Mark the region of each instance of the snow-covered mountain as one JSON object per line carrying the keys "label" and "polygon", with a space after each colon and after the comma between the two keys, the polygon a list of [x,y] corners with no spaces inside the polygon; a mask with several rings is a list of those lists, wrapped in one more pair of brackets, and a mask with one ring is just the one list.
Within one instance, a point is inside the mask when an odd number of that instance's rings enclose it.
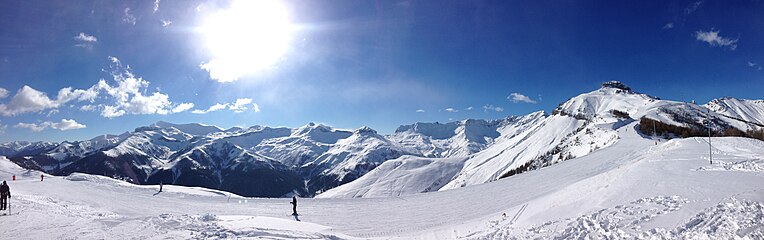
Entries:
{"label": "snow-covered mountain", "polygon": [[408,151],[397,144],[380,135],[374,130],[368,127],[361,127],[353,132],[351,136],[340,140],[325,152],[313,160],[306,163],[301,166],[301,172],[308,180],[308,190],[312,192],[321,192],[352,181],[362,176],[375,168],[387,160],[397,158],[404,155],[411,155],[416,153]]}
{"label": "snow-covered mountain", "polygon": [[723,98],[715,99],[702,106],[714,112],[727,117],[764,125],[764,100],[755,100],[739,99],[727,97]]}
{"label": "snow-covered mountain", "polygon": [[[558,106],[551,115],[538,112],[506,121],[497,131],[499,135],[484,149],[461,159],[419,159],[403,158],[393,161],[389,161],[353,183],[340,186],[318,197],[376,197],[451,189],[486,183],[527,171],[549,166],[570,159],[581,157],[610,146],[620,141],[616,130],[633,122],[650,123],[657,122],[656,135],[670,137],[686,137],[698,135],[709,125],[718,136],[732,131],[744,135],[746,131],[759,129],[756,125],[739,120],[746,119],[753,121],[762,116],[757,111],[760,101],[724,101],[736,107],[726,107],[728,114],[737,117],[727,117],[715,112],[695,104],[665,100],[637,92],[619,81],[604,82],[598,90],[576,96]],[[429,127],[435,136],[447,136],[448,131],[444,125],[434,125],[440,128]],[[402,130],[410,132],[413,126],[403,126]],[[432,167],[436,165],[449,165],[444,169]],[[718,99],[707,105],[719,106]],[[455,174],[452,166],[461,166]],[[644,130],[649,126],[641,126],[644,133],[653,134]],[[415,179],[420,183],[412,184],[410,179]],[[706,116],[710,119],[710,125],[705,123]],[[396,139],[418,139],[414,137],[403,138]],[[683,130],[691,133],[681,134]],[[430,185],[439,187],[421,187]]]}
{"label": "snow-covered mountain", "polygon": [[466,119],[468,120],[446,123],[417,123],[410,125],[405,125],[398,127],[394,134],[388,136],[389,139],[400,144],[405,147],[413,149],[423,156],[430,157],[461,157],[470,155],[485,149],[485,147],[493,143],[494,139],[499,136],[498,129],[507,121],[495,120],[488,121],[486,120]]}
{"label": "snow-covered mountain", "polygon": [[41,142],[16,141],[10,142],[0,143],[0,155],[5,156],[12,157],[19,156],[36,155],[49,150],[57,146],[57,143],[45,142]]}
{"label": "snow-covered mountain", "polygon": [[161,166],[153,169],[153,173],[149,176],[146,182],[150,184],[156,184],[164,182],[186,186],[194,186],[225,190],[238,193],[247,196],[282,196],[288,193],[301,190],[303,186],[302,180],[298,175],[282,164],[246,150],[230,142],[224,141],[208,141],[202,144],[178,152],[168,161]]}
{"label": "snow-covered mountain", "polygon": [[283,135],[288,132],[282,130],[281,136],[272,138],[265,139],[260,143],[252,147],[252,150],[262,155],[267,156],[286,165],[294,168],[298,168],[310,161],[318,157],[327,151],[341,139],[349,138],[352,134],[352,131],[337,129],[321,124],[310,123],[299,128],[290,130],[287,135]]}
{"label": "snow-covered mountain", "polygon": [[704,105],[666,100],[640,93],[619,82],[611,81],[603,84],[599,89],[576,96],[561,104],[550,114],[541,111],[522,116],[512,116],[497,120],[482,120],[470,119],[447,123],[418,123],[400,126],[394,133],[384,136],[367,127],[351,131],[313,123],[297,128],[259,126],[223,128],[196,123],[182,124],[159,122],[119,135],[102,135],[86,141],[54,143],[15,142],[0,144],[0,153],[23,167],[40,170],[59,175],[81,172],[102,175],[142,184],[167,183],[222,189],[248,196],[280,196],[294,194],[311,196],[323,192],[322,197],[368,197],[407,194],[451,189],[486,183],[584,156],[617,143],[619,139],[616,130],[635,122],[639,123],[634,131],[665,138],[703,136],[708,126],[714,136],[763,136],[762,123],[764,108],[761,100],[716,99]]}

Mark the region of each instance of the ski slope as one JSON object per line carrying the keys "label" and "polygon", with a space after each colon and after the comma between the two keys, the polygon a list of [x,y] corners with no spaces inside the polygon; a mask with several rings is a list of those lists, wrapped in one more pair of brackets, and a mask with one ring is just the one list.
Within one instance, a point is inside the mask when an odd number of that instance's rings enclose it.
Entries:
{"label": "ski slope", "polygon": [[[138,186],[103,177],[80,174],[63,177],[47,176],[44,182],[39,181],[39,172],[23,170],[5,159],[0,159],[0,179],[9,180],[13,197],[11,201],[14,215],[1,217],[0,237],[11,239],[43,239],[66,238],[91,239],[213,239],[226,237],[280,239],[339,239],[372,238],[433,239],[592,238],[646,238],[761,239],[764,235],[764,142],[742,138],[713,138],[714,165],[708,164],[708,145],[704,138],[675,139],[657,142],[639,135],[634,122],[616,129],[618,142],[584,156],[489,183],[436,192],[395,197],[351,199],[299,199],[299,222],[291,215],[290,199],[265,199],[245,198],[214,190],[164,185],[164,192],[157,193],[158,186]],[[11,174],[17,175],[18,181],[10,182]]]}

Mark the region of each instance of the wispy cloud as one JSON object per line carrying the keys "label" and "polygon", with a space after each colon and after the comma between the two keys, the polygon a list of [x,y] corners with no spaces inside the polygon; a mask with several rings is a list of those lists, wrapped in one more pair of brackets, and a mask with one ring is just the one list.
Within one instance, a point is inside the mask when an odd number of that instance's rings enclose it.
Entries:
{"label": "wispy cloud", "polygon": [[504,110],[503,108],[496,106],[488,104],[482,107],[484,111],[488,111],[503,112]]}
{"label": "wispy cloud", "polygon": [[672,22],[668,22],[670,23],[666,23],[662,28],[663,29],[670,29],[674,28],[674,23]]}
{"label": "wispy cloud", "polygon": [[122,20],[123,22],[135,25],[137,21],[136,17],[131,13],[131,7],[130,9],[129,7],[124,9],[124,14]]}
{"label": "wispy cloud", "polygon": [[39,124],[31,123],[19,123],[14,126],[16,128],[24,128],[29,129],[36,132],[39,132],[49,128],[55,129],[63,131],[79,129],[86,128],[86,125],[78,123],[72,119],[63,119],[59,122],[54,122],[46,121]]}
{"label": "wispy cloud", "polygon": [[153,9],[153,13],[155,13],[159,11],[160,3],[161,0],[155,0],[154,3]]}
{"label": "wispy cloud", "polygon": [[163,19],[161,20],[162,24],[163,27],[167,27],[171,25],[173,22],[169,20]]}
{"label": "wispy cloud", "polygon": [[465,109],[466,111],[470,111],[474,109],[474,107],[470,106]]}
{"label": "wispy cloud", "polygon": [[94,44],[98,41],[96,37],[93,35],[89,35],[83,32],[80,32],[79,34],[74,37],[75,41],[78,42],[74,45],[77,47],[88,48],[92,48]]}
{"label": "wispy cloud", "polygon": [[420,113],[424,113],[426,111],[423,109],[418,109],[414,112]]}
{"label": "wispy cloud", "polygon": [[759,64],[752,62],[748,61],[750,62],[747,62],[747,65],[752,68],[760,71],[761,69],[762,71],[762,66]]}
{"label": "wispy cloud", "polygon": [[697,1],[688,5],[684,10],[684,15],[686,16],[691,14],[698,10],[699,8],[703,3],[703,1]]}
{"label": "wispy cloud", "polygon": [[9,91],[3,88],[0,88],[0,99],[6,98],[9,94]]}
{"label": "wispy cloud", "polygon": [[534,100],[523,94],[519,93],[512,93],[506,98],[509,100],[515,103],[523,102],[524,103],[529,103],[534,104],[538,102]]}
{"label": "wispy cloud", "polygon": [[702,41],[707,43],[712,46],[728,47],[731,50],[735,50],[737,46],[738,39],[725,38],[719,35],[720,31],[711,29],[713,30],[707,31],[696,31],[695,36],[696,40]]}
{"label": "wispy cloud", "polygon": [[452,108],[447,108],[443,111],[449,112],[456,113],[454,112],[459,112],[459,110]]}
{"label": "wispy cloud", "polygon": [[97,42],[97,38],[95,36],[86,34],[84,32],[80,32],[76,37],[75,35],[75,39],[79,41],[86,42]]}

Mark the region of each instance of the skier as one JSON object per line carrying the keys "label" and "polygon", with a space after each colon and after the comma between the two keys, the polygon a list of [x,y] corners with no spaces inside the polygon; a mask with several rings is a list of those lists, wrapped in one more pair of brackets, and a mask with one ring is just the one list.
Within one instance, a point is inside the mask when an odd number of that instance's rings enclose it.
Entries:
{"label": "skier", "polygon": [[293,196],[293,198],[292,202],[289,203],[293,205],[293,214],[291,215],[298,215],[297,210],[296,212],[297,204],[297,200],[295,196]]}
{"label": "skier", "polygon": [[1,185],[0,183],[0,210],[6,210],[7,208],[7,198],[9,198],[11,197],[9,188],[6,182],[7,181],[3,181]]}
{"label": "skier", "polygon": [[44,174],[41,174],[41,180],[42,182],[44,178]]}
{"label": "skier", "polygon": [[164,183],[160,181],[160,187],[159,192],[162,192],[163,184]]}

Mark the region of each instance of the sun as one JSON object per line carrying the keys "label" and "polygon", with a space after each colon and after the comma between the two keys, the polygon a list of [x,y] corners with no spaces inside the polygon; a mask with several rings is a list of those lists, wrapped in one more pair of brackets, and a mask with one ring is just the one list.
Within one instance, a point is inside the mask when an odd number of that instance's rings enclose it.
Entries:
{"label": "sun", "polygon": [[211,60],[202,64],[200,67],[210,72],[210,77],[222,82],[234,81],[243,76],[274,66],[289,48],[293,29],[287,10],[283,4],[276,0],[235,0],[229,9],[222,10],[208,16],[199,30],[203,34],[206,46],[212,56]]}

